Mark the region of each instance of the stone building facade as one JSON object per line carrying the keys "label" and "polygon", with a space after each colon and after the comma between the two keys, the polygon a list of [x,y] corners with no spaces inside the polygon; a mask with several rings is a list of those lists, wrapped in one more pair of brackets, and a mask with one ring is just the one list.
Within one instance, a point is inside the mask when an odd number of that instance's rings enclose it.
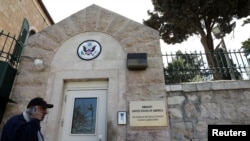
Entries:
{"label": "stone building facade", "polygon": [[1,5],[0,6],[0,18],[1,16],[0,25],[0,35],[4,35],[0,37],[0,60],[3,61],[8,62],[10,58],[9,56],[13,54],[14,54],[14,50],[22,47],[15,47],[17,43],[17,39],[20,45],[24,43],[26,38],[54,24],[54,22],[43,3],[42,0],[26,0],[24,1],[20,0],[16,1],[4,0],[0,0]]}
{"label": "stone building facade", "polygon": [[0,0],[0,19],[1,17],[0,24],[0,122],[2,121],[3,113],[4,113],[7,102],[10,101],[9,97],[12,85],[16,75],[17,71],[18,64],[20,60],[20,55],[22,51],[23,45],[27,37],[31,36],[45,28],[46,28],[54,24],[54,23],[43,3],[42,0]]}
{"label": "stone building facade", "polygon": [[12,36],[14,35],[18,36],[23,23],[25,17],[28,21],[30,26],[30,30],[33,30],[33,32],[38,32],[45,28],[50,26],[55,23],[53,21],[41,0],[0,0],[0,15],[1,19],[0,24],[0,31],[4,30],[6,33],[10,33]]}
{"label": "stone building facade", "polygon": [[[161,53],[158,32],[155,30],[140,24],[113,12],[102,8],[96,5],[92,5],[55,24],[32,36],[27,39],[16,79],[10,97],[19,104],[8,103],[3,120],[0,126],[0,131],[8,119],[14,114],[18,114],[26,109],[26,105],[30,99],[39,96],[54,104],[54,108],[50,109],[48,115],[42,123],[42,131],[47,141],[79,140],[124,141],[206,141],[208,136],[207,131],[208,124],[233,124],[250,125],[250,106],[249,102],[250,96],[249,92],[250,88],[249,81],[226,81],[199,83],[193,83],[165,86]],[[134,120],[132,115],[134,107],[141,104],[142,101],[147,104],[141,107],[146,111],[152,110],[148,107],[157,106],[164,102],[163,115],[167,123],[156,122],[151,126],[151,122],[142,122],[146,125],[130,124]],[[146,53],[147,67],[142,70],[132,70],[128,69],[128,54]],[[74,120],[73,116],[77,107],[77,102],[83,102],[79,105],[87,105],[83,116],[92,116],[88,123],[92,123],[91,126],[86,125],[79,128],[74,127]],[[88,50],[86,47],[93,45],[99,49]],[[83,58],[85,53],[94,55],[89,58]],[[86,134],[82,127],[89,127]],[[81,120],[76,120],[79,126]],[[152,109],[157,111],[162,109]]]}
{"label": "stone building facade", "polygon": [[[49,114],[42,124],[42,130],[47,141],[68,140],[90,140],[115,141],[138,141],[151,140],[164,141],[169,140],[169,127],[167,124],[166,99],[163,69],[158,31],[133,21],[127,18],[95,5],[91,5],[58,23],[43,30],[27,39],[23,52],[18,74],[11,95],[11,99],[15,100],[18,104],[8,104],[2,124],[4,124],[11,115],[19,113],[25,109],[27,103],[31,98],[39,96],[44,98],[50,103],[54,103],[54,108],[49,111]],[[130,107],[131,102],[140,102],[142,101],[153,101],[163,103],[163,108],[159,110],[164,118],[164,125],[150,126],[130,126]],[[73,105],[77,106],[77,101],[88,103],[88,100],[95,101],[87,107],[86,116],[92,112],[92,122],[91,126],[82,126],[73,131],[73,110],[78,109]],[[147,67],[143,70],[129,70],[127,67],[127,53],[146,53]],[[88,135],[70,136],[82,128],[88,128]],[[91,55],[95,55],[97,51],[97,55],[89,60],[81,58],[85,54]],[[120,124],[120,120],[125,120],[126,118],[127,122]],[[121,112],[125,113],[120,116],[117,115]],[[91,51],[86,47],[92,46]],[[99,47],[99,51],[94,49]],[[140,61],[135,64],[140,64]]]}

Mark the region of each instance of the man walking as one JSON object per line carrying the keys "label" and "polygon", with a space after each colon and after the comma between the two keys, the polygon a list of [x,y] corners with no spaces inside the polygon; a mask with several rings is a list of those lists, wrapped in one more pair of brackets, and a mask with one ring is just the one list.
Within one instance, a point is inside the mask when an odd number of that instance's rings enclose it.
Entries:
{"label": "man walking", "polygon": [[47,108],[52,108],[53,106],[52,104],[48,104],[42,98],[38,97],[33,99],[29,102],[27,106],[27,110],[22,113],[18,115],[16,115],[10,118],[4,126],[2,132],[2,136],[0,140],[1,141],[44,141],[42,133],[40,131],[40,123],[48,112]]}

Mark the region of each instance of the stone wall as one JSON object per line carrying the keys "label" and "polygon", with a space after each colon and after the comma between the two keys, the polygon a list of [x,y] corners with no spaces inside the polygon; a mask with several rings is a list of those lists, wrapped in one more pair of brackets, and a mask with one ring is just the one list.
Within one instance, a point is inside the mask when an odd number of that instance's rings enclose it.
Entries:
{"label": "stone wall", "polygon": [[167,94],[167,98],[169,111],[170,131],[171,137],[171,141],[207,141],[207,131],[208,125],[221,124],[238,124],[243,125],[250,124],[250,81],[220,81],[216,82],[197,83],[174,85],[166,85]]}
{"label": "stone wall", "polygon": [[0,31],[3,30],[12,34],[10,35],[14,35],[18,36],[24,19],[26,17],[31,27],[37,32],[51,25],[53,23],[50,23],[48,18],[40,6],[38,2],[38,0],[0,0],[0,18],[1,16],[0,25]]}

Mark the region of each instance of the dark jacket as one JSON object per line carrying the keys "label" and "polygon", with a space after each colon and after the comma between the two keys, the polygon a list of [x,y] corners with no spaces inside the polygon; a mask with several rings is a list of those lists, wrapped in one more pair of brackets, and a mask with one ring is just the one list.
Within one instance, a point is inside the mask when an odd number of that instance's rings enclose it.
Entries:
{"label": "dark jacket", "polygon": [[2,132],[1,138],[0,141],[38,141],[38,137],[37,134],[40,129],[40,121],[37,119],[32,119],[28,122],[25,121],[23,114],[19,114],[21,115],[17,115],[10,118],[4,126]]}

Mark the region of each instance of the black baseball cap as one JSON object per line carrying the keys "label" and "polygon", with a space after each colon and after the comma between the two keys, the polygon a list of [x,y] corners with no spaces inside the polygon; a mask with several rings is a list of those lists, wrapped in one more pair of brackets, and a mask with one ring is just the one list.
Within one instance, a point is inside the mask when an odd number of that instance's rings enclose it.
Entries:
{"label": "black baseball cap", "polygon": [[53,108],[53,104],[48,104],[45,100],[44,102],[43,98],[38,97],[33,99],[28,103],[27,108],[29,108],[35,106],[39,106],[47,108]]}

